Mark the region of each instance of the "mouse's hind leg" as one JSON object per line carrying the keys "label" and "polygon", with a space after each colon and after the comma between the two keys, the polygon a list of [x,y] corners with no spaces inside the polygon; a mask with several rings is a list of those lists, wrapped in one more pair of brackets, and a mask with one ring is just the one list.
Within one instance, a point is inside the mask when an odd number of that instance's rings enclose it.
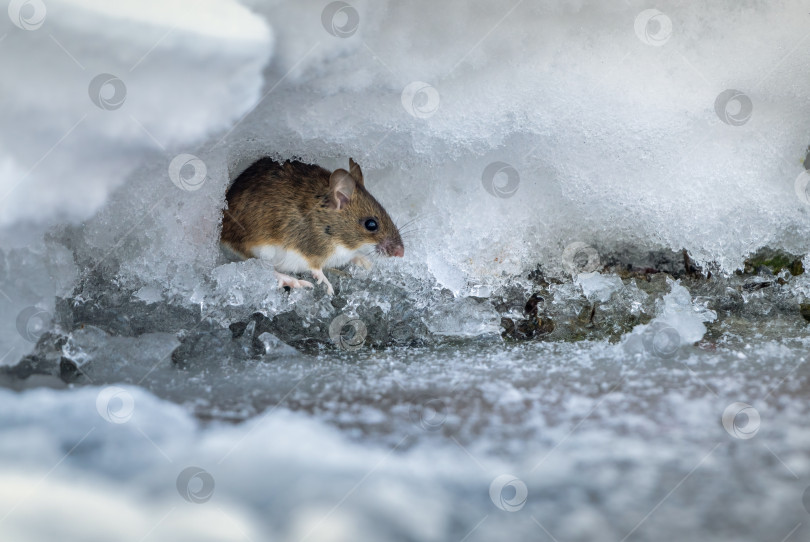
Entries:
{"label": "mouse's hind leg", "polygon": [[334,291],[333,287],[321,269],[312,269],[312,276],[316,279],[318,284],[326,283],[325,284],[327,288],[327,293],[330,295],[334,295]]}

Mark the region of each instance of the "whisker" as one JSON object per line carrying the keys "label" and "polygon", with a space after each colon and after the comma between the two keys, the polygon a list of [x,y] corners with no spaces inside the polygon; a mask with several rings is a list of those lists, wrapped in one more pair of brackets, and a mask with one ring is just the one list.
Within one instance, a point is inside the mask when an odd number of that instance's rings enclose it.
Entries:
{"label": "whisker", "polygon": [[399,230],[406,228],[410,225],[419,221],[435,216],[439,216],[441,213],[438,211],[434,212],[421,214],[402,224],[397,224],[395,219],[395,224]]}
{"label": "whisker", "polygon": [[430,227],[429,225],[418,225],[414,224],[399,229],[400,233],[402,231],[411,231],[423,229]]}
{"label": "whisker", "polygon": [[413,229],[405,231],[400,231],[400,236],[409,235],[415,233],[425,231],[429,229],[427,228],[415,228],[417,229]]}
{"label": "whisker", "polygon": [[415,223],[418,220],[415,218],[413,219],[408,221],[403,224],[397,226],[398,229],[403,229]]}

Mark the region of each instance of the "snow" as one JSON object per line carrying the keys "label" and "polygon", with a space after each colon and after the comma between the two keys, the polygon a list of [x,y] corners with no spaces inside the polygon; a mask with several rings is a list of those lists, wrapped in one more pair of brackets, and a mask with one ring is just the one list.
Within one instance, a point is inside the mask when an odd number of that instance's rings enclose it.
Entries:
{"label": "snow", "polygon": [[604,302],[609,300],[612,293],[618,290],[623,286],[620,278],[616,276],[605,276],[599,273],[581,273],[576,278],[576,283],[580,285],[585,296],[591,301],[596,300]]}
{"label": "snow", "polygon": [[267,24],[234,0],[205,0],[191,5],[183,0],[128,0],[111,3],[100,0],[53,0],[46,2],[44,23],[34,31],[15,28],[10,18],[1,18],[0,33],[4,38],[0,50],[3,72],[18,76],[4,77],[1,83],[3,124],[0,130],[0,226],[8,227],[24,222],[49,225],[66,220],[78,221],[91,217],[139,165],[165,154],[197,143],[209,134],[227,129],[257,101],[262,83],[261,70],[272,55],[272,34]]}
{"label": "snow", "polygon": [[670,292],[662,298],[663,303],[659,313],[649,324],[636,326],[631,334],[625,337],[623,345],[626,352],[633,353],[644,351],[651,355],[668,358],[674,356],[682,346],[696,343],[703,338],[707,330],[704,322],[712,322],[717,319],[716,313],[692,299],[689,290],[678,283],[670,280]]}

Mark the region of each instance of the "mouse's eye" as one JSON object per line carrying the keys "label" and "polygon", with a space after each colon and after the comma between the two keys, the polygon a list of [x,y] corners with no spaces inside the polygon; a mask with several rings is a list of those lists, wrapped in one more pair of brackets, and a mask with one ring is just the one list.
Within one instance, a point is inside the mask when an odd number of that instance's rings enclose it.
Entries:
{"label": "mouse's eye", "polygon": [[376,220],[372,218],[370,218],[365,220],[364,225],[367,230],[372,232],[376,232],[378,229],[378,224]]}

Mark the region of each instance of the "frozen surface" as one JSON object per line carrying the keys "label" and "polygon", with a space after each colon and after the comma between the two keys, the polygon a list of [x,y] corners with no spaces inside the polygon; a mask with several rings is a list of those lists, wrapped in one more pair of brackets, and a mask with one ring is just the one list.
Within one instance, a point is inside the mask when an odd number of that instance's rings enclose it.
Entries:
{"label": "frozen surface", "polygon": [[[215,422],[202,425],[187,408],[159,399],[139,387],[124,385],[111,395],[103,384],[59,392],[36,390],[0,393],[0,450],[4,468],[0,532],[6,535],[27,528],[28,540],[47,540],[47,525],[34,521],[51,511],[60,495],[81,510],[101,498],[122,520],[106,528],[137,540],[148,533],[156,540],[197,540],[202,526],[215,522],[228,528],[230,539],[211,532],[206,539],[350,540],[493,540],[506,533],[519,539],[550,539],[544,529],[560,540],[705,540],[780,540],[792,532],[797,541],[809,535],[802,497],[810,476],[807,386],[810,382],[806,367],[807,340],[769,339],[754,345],[731,341],[689,349],[666,361],[650,356],[624,357],[620,346],[598,344],[544,344],[404,350],[210,369],[203,374],[178,373],[173,386],[190,391],[199,401],[231,410],[233,399],[266,404],[263,414],[237,426]],[[762,418],[753,439],[733,438],[720,423],[725,408],[736,401],[751,404]],[[176,479],[190,465],[206,470],[216,483],[210,501],[192,505],[177,494]],[[490,483],[507,473],[526,484],[529,496],[517,512],[502,511],[489,497]],[[68,532],[88,532],[86,514],[57,515]],[[9,487],[24,488],[10,498]],[[514,499],[507,487],[503,499]]]}
{"label": "frozen surface", "polygon": [[[810,297],[807,175],[809,54],[806,0],[667,3],[662,13],[637,2],[455,2],[186,1],[14,0],[0,19],[0,326],[0,534],[2,540],[255,540],[582,540],[800,540],[810,538],[810,442],[807,356]],[[327,271],[337,291],[277,291],[267,262],[230,262],[217,245],[227,183],[262,154],[345,168],[351,155],[363,166],[367,187],[405,227],[406,258],[376,261],[373,270]]]}

